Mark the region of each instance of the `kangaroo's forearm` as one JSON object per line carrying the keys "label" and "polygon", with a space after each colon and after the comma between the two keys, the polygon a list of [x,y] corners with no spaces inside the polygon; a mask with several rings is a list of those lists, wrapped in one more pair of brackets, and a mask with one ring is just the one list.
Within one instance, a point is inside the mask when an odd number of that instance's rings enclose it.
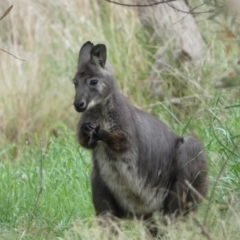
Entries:
{"label": "kangaroo's forearm", "polygon": [[127,147],[127,137],[126,135],[122,130],[109,133],[106,130],[100,129],[96,131],[98,132],[94,132],[89,135],[84,134],[82,131],[79,131],[78,136],[79,143],[85,148],[92,149],[96,147],[97,143],[97,141],[101,141],[106,143],[111,149],[118,152],[120,151],[124,151]]}
{"label": "kangaroo's forearm", "polygon": [[117,151],[122,151],[126,150],[127,146],[127,137],[125,133],[121,131],[117,131],[110,133],[102,129],[99,130],[99,135],[100,139],[108,145],[112,150]]}

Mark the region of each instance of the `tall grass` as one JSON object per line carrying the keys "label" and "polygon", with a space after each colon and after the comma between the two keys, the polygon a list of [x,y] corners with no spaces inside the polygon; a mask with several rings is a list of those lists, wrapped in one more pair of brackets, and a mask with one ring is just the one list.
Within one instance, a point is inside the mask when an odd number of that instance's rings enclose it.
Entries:
{"label": "tall grass", "polygon": [[[153,53],[160,47],[150,43],[149,35],[143,28],[135,11],[131,9],[117,6],[103,1],[76,0],[67,2],[62,0],[55,3],[43,0],[7,0],[0,3],[1,9],[5,9],[13,3],[13,8],[9,15],[0,23],[0,46],[4,49],[25,60],[20,61],[5,53],[1,52],[0,90],[0,129],[2,133],[0,139],[0,143],[30,141],[28,133],[35,132],[39,136],[45,137],[52,133],[57,133],[56,123],[62,122],[68,125],[71,129],[75,128],[77,116],[72,106],[74,92],[71,82],[76,69],[79,48],[85,41],[90,40],[96,43],[106,43],[108,50],[108,58],[114,67],[117,80],[123,94],[138,106],[147,110],[150,102],[148,98],[147,81],[153,62]],[[213,87],[219,79],[227,74],[231,74],[230,65],[237,61],[239,49],[237,43],[219,40],[219,29],[223,31],[227,27],[218,28],[210,21],[206,21],[206,17],[200,16],[199,25],[207,42],[206,56],[202,69],[195,69],[188,63],[180,67],[176,62],[172,62],[167,70],[159,71],[159,74],[164,81],[163,86],[167,102],[172,97],[183,97],[179,104],[173,106],[173,110],[179,113],[179,117],[184,110],[184,115],[194,109],[203,107],[208,97],[213,91]],[[232,47],[226,52],[230,43]],[[155,102],[158,99],[150,99]],[[166,47],[163,42],[162,48]]]}
{"label": "tall grass", "polygon": [[[158,73],[164,81],[163,87],[166,94],[163,102],[159,102],[156,98],[148,98],[147,79],[153,63],[153,52],[159,47],[150,42],[145,31],[142,27],[135,11],[128,8],[122,8],[104,1],[74,0],[70,1],[22,0],[0,1],[0,7],[4,10],[13,3],[14,7],[8,16],[0,22],[0,47],[25,60],[21,61],[1,51],[0,80],[0,239],[107,239],[106,230],[100,229],[96,223],[91,199],[90,180],[91,162],[89,153],[79,148],[75,136],[75,128],[78,117],[72,106],[74,91],[71,80],[75,73],[79,48],[84,42],[90,40],[95,43],[106,43],[108,50],[108,58],[113,65],[120,89],[135,105],[155,114],[180,135],[195,133],[203,142],[208,156],[210,189],[207,199],[202,203],[198,212],[193,214],[186,220],[162,228],[166,233],[164,239],[238,239],[240,223],[239,195],[240,161],[240,125],[239,88],[216,88],[222,78],[236,74],[235,68],[239,59],[239,46],[238,39],[234,37],[238,30],[231,29],[229,22],[221,25],[207,20],[206,15],[199,15],[197,21],[206,41],[206,51],[203,65],[198,70],[188,63],[180,64],[171,61],[169,68]],[[120,239],[147,239],[142,223],[123,221],[120,225]],[[234,32],[229,39],[229,29]]]}
{"label": "tall grass", "polygon": [[[91,166],[91,158],[89,153],[79,148],[75,138],[75,133],[59,123],[58,127],[62,135],[58,137],[51,137],[46,147],[42,147],[40,139],[38,146],[25,145],[17,163],[13,164],[14,157],[9,148],[0,154],[9,159],[9,161],[0,162],[0,239],[56,239],[60,236],[60,239],[109,239],[109,229],[101,229],[93,217],[94,213],[91,198],[90,182]],[[204,141],[209,163],[209,175],[210,187],[208,197],[201,204],[198,211],[192,214],[186,219],[181,219],[174,224],[168,219],[169,225],[163,226],[159,221],[159,226],[165,234],[164,239],[216,239],[237,239],[240,225],[239,186],[239,178],[240,174],[239,163],[240,156],[238,150],[236,152],[235,146],[239,147],[240,138],[235,129],[240,127],[240,109],[234,112],[231,108],[226,110],[216,106],[197,113],[194,117],[182,126],[169,124],[178,132],[190,132],[193,127],[197,135]],[[125,220],[120,222],[120,232],[119,239],[148,239],[143,223],[139,221],[129,221]],[[198,114],[206,116],[200,118]],[[163,110],[163,106],[158,109]]]}
{"label": "tall grass", "polygon": [[148,53],[144,49],[144,35],[138,17],[134,12],[127,9],[120,10],[115,5],[101,4],[97,1],[80,0],[55,2],[40,0],[29,1],[22,0],[6,1],[0,3],[1,9],[5,9],[11,4],[15,5],[10,14],[1,22],[0,27],[1,36],[0,41],[0,47],[27,61],[21,61],[1,52],[0,91],[0,129],[3,134],[2,141],[8,140],[18,142],[29,132],[35,132],[41,135],[48,133],[56,128],[56,123],[60,121],[74,128],[77,116],[72,107],[74,92],[71,82],[76,70],[78,52],[81,46],[85,41],[90,40],[96,43],[105,43],[109,50],[109,60],[114,64],[115,72],[122,90],[125,95],[129,94],[133,100],[138,98],[140,102],[144,100],[141,96],[144,88],[140,86],[140,92],[131,90],[137,85],[142,86],[139,72],[146,73],[149,67]]}

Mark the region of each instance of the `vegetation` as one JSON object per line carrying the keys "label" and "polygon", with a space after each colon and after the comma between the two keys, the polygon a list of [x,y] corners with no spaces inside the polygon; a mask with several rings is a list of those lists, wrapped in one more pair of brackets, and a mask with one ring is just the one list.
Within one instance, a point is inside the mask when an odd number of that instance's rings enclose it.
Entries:
{"label": "vegetation", "polygon": [[[198,211],[192,214],[185,220],[162,227],[166,233],[163,239],[239,239],[240,207],[239,203],[240,191],[240,105],[239,100],[240,88],[231,87],[225,82],[238,77],[239,45],[239,31],[229,19],[221,15],[205,14],[197,16],[197,21],[206,41],[206,51],[203,65],[197,68],[186,62],[182,64],[173,61],[168,69],[158,73],[164,81],[165,100],[161,102],[156,98],[149,96],[147,79],[152,66],[155,52],[158,48],[143,27],[133,9],[121,7],[101,1],[78,0],[68,1],[61,0],[54,2],[42,0],[27,1],[22,0],[0,2],[0,6],[3,11],[13,4],[13,9],[0,23],[0,47],[27,61],[21,61],[1,51],[0,93],[0,239],[107,239],[107,231],[99,228],[94,217],[90,186],[91,159],[90,154],[79,147],[75,135],[76,124],[79,117],[72,106],[74,91],[71,81],[75,72],[79,48],[85,41],[90,40],[95,43],[105,43],[109,51],[109,61],[113,64],[117,80],[122,92],[137,106],[156,115],[175,131],[180,134],[195,133],[203,142],[208,156],[210,189],[207,199],[201,205]],[[141,222],[122,221],[119,239],[146,239],[146,234]]]}

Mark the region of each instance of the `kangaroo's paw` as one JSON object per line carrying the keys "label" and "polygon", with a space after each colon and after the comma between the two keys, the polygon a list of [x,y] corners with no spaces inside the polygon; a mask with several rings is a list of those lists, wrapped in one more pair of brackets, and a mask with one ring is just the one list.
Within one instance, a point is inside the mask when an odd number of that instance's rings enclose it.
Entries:
{"label": "kangaroo's paw", "polygon": [[98,123],[98,125],[93,128],[95,129],[92,129],[91,134],[90,141],[89,139],[88,146],[92,147],[91,146],[94,144],[99,140],[101,140],[101,138],[99,132],[100,126]]}
{"label": "kangaroo's paw", "polygon": [[96,125],[89,122],[85,123],[83,123],[81,127],[81,131],[84,136],[87,136],[92,137],[92,134],[94,130],[96,127]]}

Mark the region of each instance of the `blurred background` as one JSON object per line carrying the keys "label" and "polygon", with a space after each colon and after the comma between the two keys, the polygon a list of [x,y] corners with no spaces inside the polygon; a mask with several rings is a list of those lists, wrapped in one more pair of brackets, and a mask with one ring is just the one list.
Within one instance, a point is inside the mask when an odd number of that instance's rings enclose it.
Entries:
{"label": "blurred background", "polygon": [[[143,8],[137,7],[124,7],[102,0],[95,1],[81,0],[74,0],[70,1],[60,0],[55,2],[43,0],[5,0],[0,2],[1,15],[9,6],[14,5],[11,11],[0,23],[0,47],[25,61],[19,60],[1,50],[0,91],[0,128],[1,132],[0,141],[2,145],[8,142],[31,141],[29,134],[35,133],[39,136],[46,136],[50,134],[58,134],[56,125],[60,122],[66,124],[74,131],[78,117],[72,106],[74,91],[71,81],[76,71],[78,52],[82,44],[89,40],[96,44],[105,43],[108,49],[108,59],[113,65],[118,83],[122,91],[137,107],[154,112],[154,107],[160,101],[167,103],[178,117],[182,118],[207,105],[210,97],[215,94],[218,86],[229,87],[239,84],[239,20],[234,3],[239,6],[238,1],[232,0],[231,4],[226,5],[226,1],[200,1],[196,0],[180,1]],[[230,101],[239,95],[239,89],[233,89],[226,98]],[[121,3],[138,4],[141,2],[129,0]],[[151,4],[155,1],[147,0],[144,4]],[[186,12],[198,13],[192,15]]]}

